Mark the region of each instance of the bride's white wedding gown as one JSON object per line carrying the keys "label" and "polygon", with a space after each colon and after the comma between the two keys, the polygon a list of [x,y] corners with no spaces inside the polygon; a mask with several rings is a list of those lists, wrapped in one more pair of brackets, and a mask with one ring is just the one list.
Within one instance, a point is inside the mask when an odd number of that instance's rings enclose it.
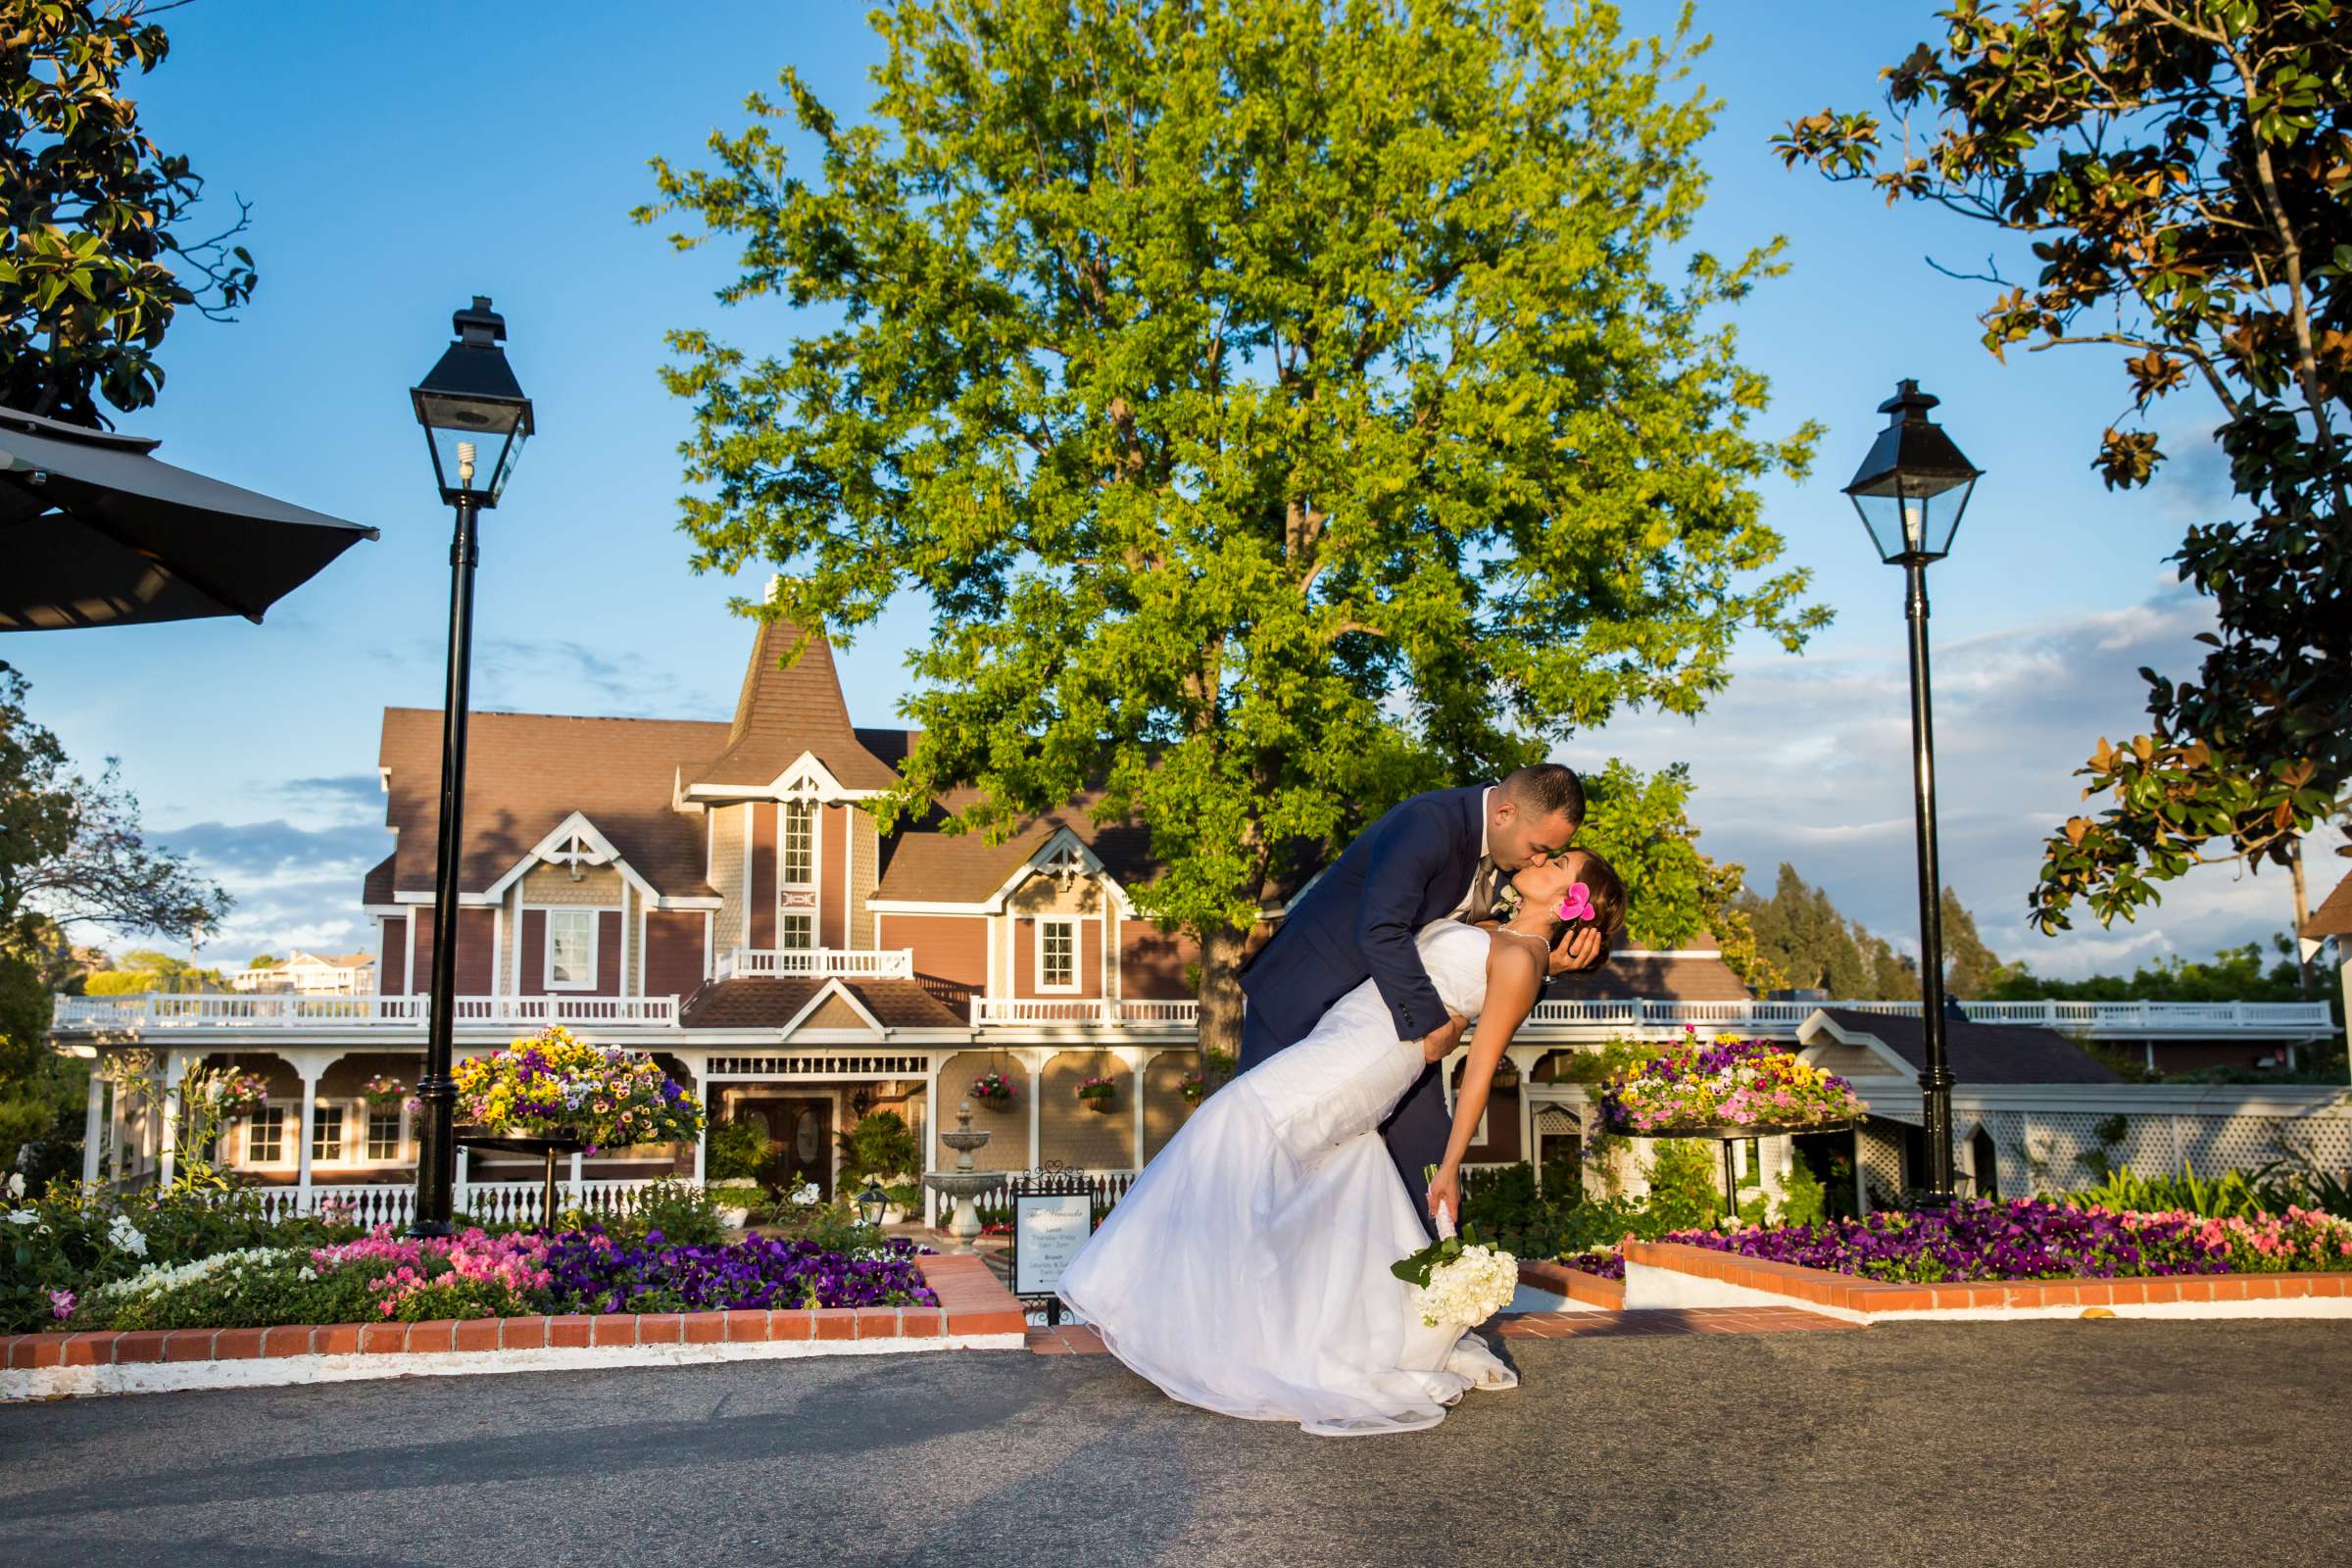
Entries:
{"label": "bride's white wedding gown", "polygon": [[[1508,1388],[1517,1380],[1474,1335],[1424,1326],[1391,1265],[1428,1241],[1377,1128],[1424,1069],[1418,1044],[1398,1041],[1392,1016],[1369,980],[1338,1002],[1308,1036],[1212,1094],[1147,1168],[1065,1271],[1058,1293],[1124,1363],[1179,1400],[1243,1418],[1292,1421],[1322,1436],[1405,1431],[1436,1425],[1467,1387]],[[1431,980],[1449,1010],[1474,1019],[1483,1006],[1490,937],[1446,919],[1420,931],[1416,944]]]}

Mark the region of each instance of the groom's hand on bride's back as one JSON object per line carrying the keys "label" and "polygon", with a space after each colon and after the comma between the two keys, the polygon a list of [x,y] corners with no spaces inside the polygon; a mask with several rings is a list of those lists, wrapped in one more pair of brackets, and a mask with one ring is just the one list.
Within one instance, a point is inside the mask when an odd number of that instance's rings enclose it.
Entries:
{"label": "groom's hand on bride's back", "polygon": [[1426,1063],[1439,1063],[1454,1050],[1467,1026],[1467,1021],[1463,1016],[1448,1012],[1446,1023],[1423,1038],[1421,1045]]}
{"label": "groom's hand on bride's back", "polygon": [[1601,932],[1595,926],[1583,926],[1567,932],[1551,952],[1549,971],[1552,976],[1593,968],[1606,961],[1610,952]]}

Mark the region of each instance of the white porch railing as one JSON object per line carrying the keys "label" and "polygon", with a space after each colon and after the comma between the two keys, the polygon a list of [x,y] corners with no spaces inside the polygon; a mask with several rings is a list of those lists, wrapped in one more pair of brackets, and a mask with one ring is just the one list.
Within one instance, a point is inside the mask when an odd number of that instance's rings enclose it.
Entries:
{"label": "white porch railing", "polygon": [[[405,1227],[414,1216],[415,1188],[412,1183],[260,1188],[255,1192],[266,1213],[275,1219],[308,1212],[338,1221],[370,1226],[388,1224]],[[544,1184],[540,1181],[460,1183],[455,1191],[454,1207],[459,1215],[482,1223],[534,1224],[543,1222]],[[622,1217],[635,1211],[641,1191],[652,1184],[647,1180],[584,1180],[576,1184],[559,1179],[556,1200],[561,1209],[576,1207],[597,1218]]]}
{"label": "white porch railing", "polygon": [[[62,997],[55,999],[53,1031],[132,1032],[174,1029],[315,1028],[420,1028],[426,1021],[430,999],[417,995],[342,997],[290,994],[155,994],[107,998]],[[675,997],[555,996],[462,997],[455,999],[455,1022],[459,1026],[563,1023],[617,1027],[675,1028],[679,999]]]}
{"label": "white porch railing", "polygon": [[714,980],[748,977],[809,978],[914,978],[912,949],[864,951],[821,949],[737,949],[718,955],[713,964]]}
{"label": "white porch railing", "polygon": [[1189,1000],[1118,999],[1014,999],[974,997],[971,1001],[973,1027],[984,1028],[1013,1025],[1064,1025],[1088,1028],[1110,1027],[1151,1030],[1191,1031],[1198,1027],[1199,1003]]}

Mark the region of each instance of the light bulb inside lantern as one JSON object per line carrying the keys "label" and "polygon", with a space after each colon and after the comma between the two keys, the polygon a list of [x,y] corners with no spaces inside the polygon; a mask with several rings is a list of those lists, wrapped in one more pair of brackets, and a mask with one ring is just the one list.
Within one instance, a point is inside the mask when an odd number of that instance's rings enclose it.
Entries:
{"label": "light bulb inside lantern", "polygon": [[474,443],[461,441],[457,446],[459,472],[462,485],[470,486],[475,469],[476,448]]}
{"label": "light bulb inside lantern", "polygon": [[1914,499],[1905,499],[1901,505],[1903,533],[1906,546],[1914,553],[1921,548],[1924,532],[1925,502]]}

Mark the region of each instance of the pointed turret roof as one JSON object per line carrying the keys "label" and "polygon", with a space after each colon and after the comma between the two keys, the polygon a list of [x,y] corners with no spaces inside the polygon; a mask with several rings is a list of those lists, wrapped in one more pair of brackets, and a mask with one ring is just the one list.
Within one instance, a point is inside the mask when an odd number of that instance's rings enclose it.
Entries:
{"label": "pointed turret roof", "polygon": [[778,778],[805,754],[813,755],[843,787],[854,790],[885,790],[898,782],[894,769],[868,750],[851,723],[829,644],[786,619],[765,620],[756,637],[725,747],[712,761],[689,775],[688,787],[767,785]]}

